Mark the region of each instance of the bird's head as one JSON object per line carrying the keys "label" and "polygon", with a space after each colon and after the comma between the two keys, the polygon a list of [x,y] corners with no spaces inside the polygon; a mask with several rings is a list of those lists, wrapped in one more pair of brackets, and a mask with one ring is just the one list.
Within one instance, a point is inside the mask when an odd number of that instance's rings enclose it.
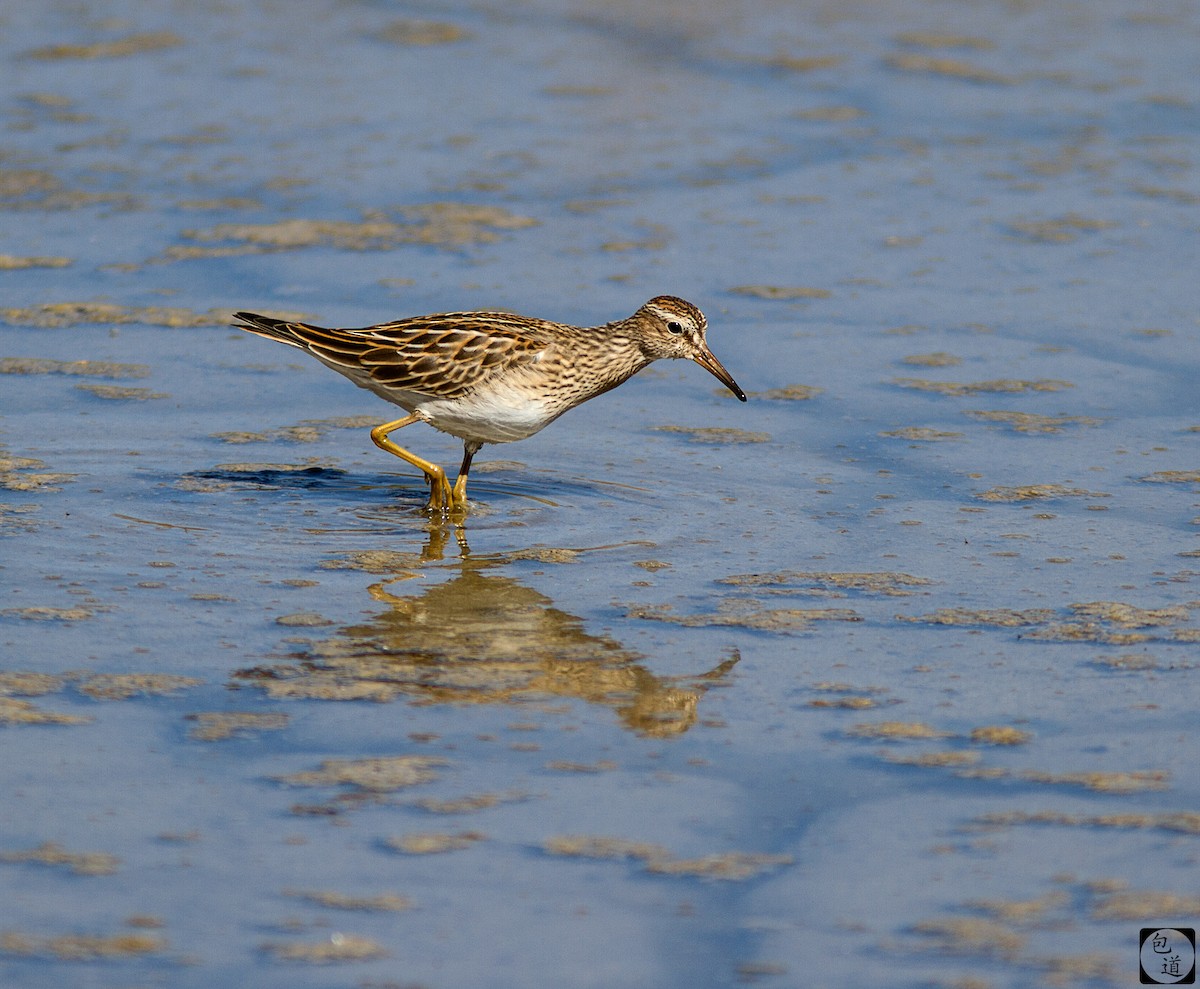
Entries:
{"label": "bird's head", "polygon": [[640,329],[639,344],[644,354],[651,359],[690,359],[706,369],[720,381],[741,401],[746,402],[746,396],[734,379],[708,347],[706,340],[706,318],[698,308],[685,300],[671,296],[658,296],[644,304],[633,317]]}

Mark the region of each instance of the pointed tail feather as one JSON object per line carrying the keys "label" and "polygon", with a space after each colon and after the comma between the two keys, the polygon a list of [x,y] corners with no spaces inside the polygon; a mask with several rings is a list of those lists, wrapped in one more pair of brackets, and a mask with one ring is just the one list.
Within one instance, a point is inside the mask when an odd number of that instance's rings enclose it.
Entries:
{"label": "pointed tail feather", "polygon": [[231,325],[266,338],[304,349],[305,345],[303,339],[296,331],[302,328],[309,329],[306,325],[249,312],[240,311],[233,314],[237,321]]}

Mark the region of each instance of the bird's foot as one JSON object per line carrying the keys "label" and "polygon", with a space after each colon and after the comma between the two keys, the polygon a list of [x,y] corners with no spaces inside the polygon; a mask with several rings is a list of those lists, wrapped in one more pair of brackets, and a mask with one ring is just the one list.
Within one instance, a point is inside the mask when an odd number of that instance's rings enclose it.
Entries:
{"label": "bird's foot", "polygon": [[460,478],[452,487],[443,471],[436,474],[427,474],[426,477],[430,487],[430,497],[425,509],[432,517],[444,519],[460,519],[466,514],[467,506],[465,478]]}

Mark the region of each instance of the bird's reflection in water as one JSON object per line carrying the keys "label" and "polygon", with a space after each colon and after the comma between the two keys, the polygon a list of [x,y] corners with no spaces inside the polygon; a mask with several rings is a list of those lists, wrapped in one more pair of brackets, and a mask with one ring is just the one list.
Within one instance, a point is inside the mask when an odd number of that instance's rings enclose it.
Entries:
{"label": "bird's reflection in water", "polygon": [[[685,677],[664,677],[651,672],[640,657],[609,636],[588,634],[581,619],[553,606],[552,599],[498,571],[513,558],[470,558],[461,529],[456,532],[461,556],[454,564],[458,574],[422,590],[417,583],[423,564],[442,558],[446,531],[435,532],[422,554],[389,555],[393,576],[370,585],[370,597],[388,607],[365,623],[345,626],[280,663],[237,672],[236,679],[253,682],[277,698],[386,701],[402,698],[414,703],[477,704],[527,703],[552,697],[575,699],[612,708],[625,726],[643,735],[668,736],[686,732],[696,721],[699,701],[710,687],[722,682],[739,659],[736,652],[708,671]],[[377,569],[382,561],[378,554],[371,557]],[[445,572],[440,566],[429,575]]]}

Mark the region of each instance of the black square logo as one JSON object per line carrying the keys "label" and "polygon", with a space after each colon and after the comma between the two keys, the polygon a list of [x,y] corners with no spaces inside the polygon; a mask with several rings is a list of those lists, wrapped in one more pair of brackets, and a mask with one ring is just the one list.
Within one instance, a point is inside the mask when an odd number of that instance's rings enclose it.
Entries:
{"label": "black square logo", "polygon": [[1196,983],[1196,937],[1194,928],[1143,928],[1140,932],[1139,950],[1140,982],[1144,985],[1190,985]]}

